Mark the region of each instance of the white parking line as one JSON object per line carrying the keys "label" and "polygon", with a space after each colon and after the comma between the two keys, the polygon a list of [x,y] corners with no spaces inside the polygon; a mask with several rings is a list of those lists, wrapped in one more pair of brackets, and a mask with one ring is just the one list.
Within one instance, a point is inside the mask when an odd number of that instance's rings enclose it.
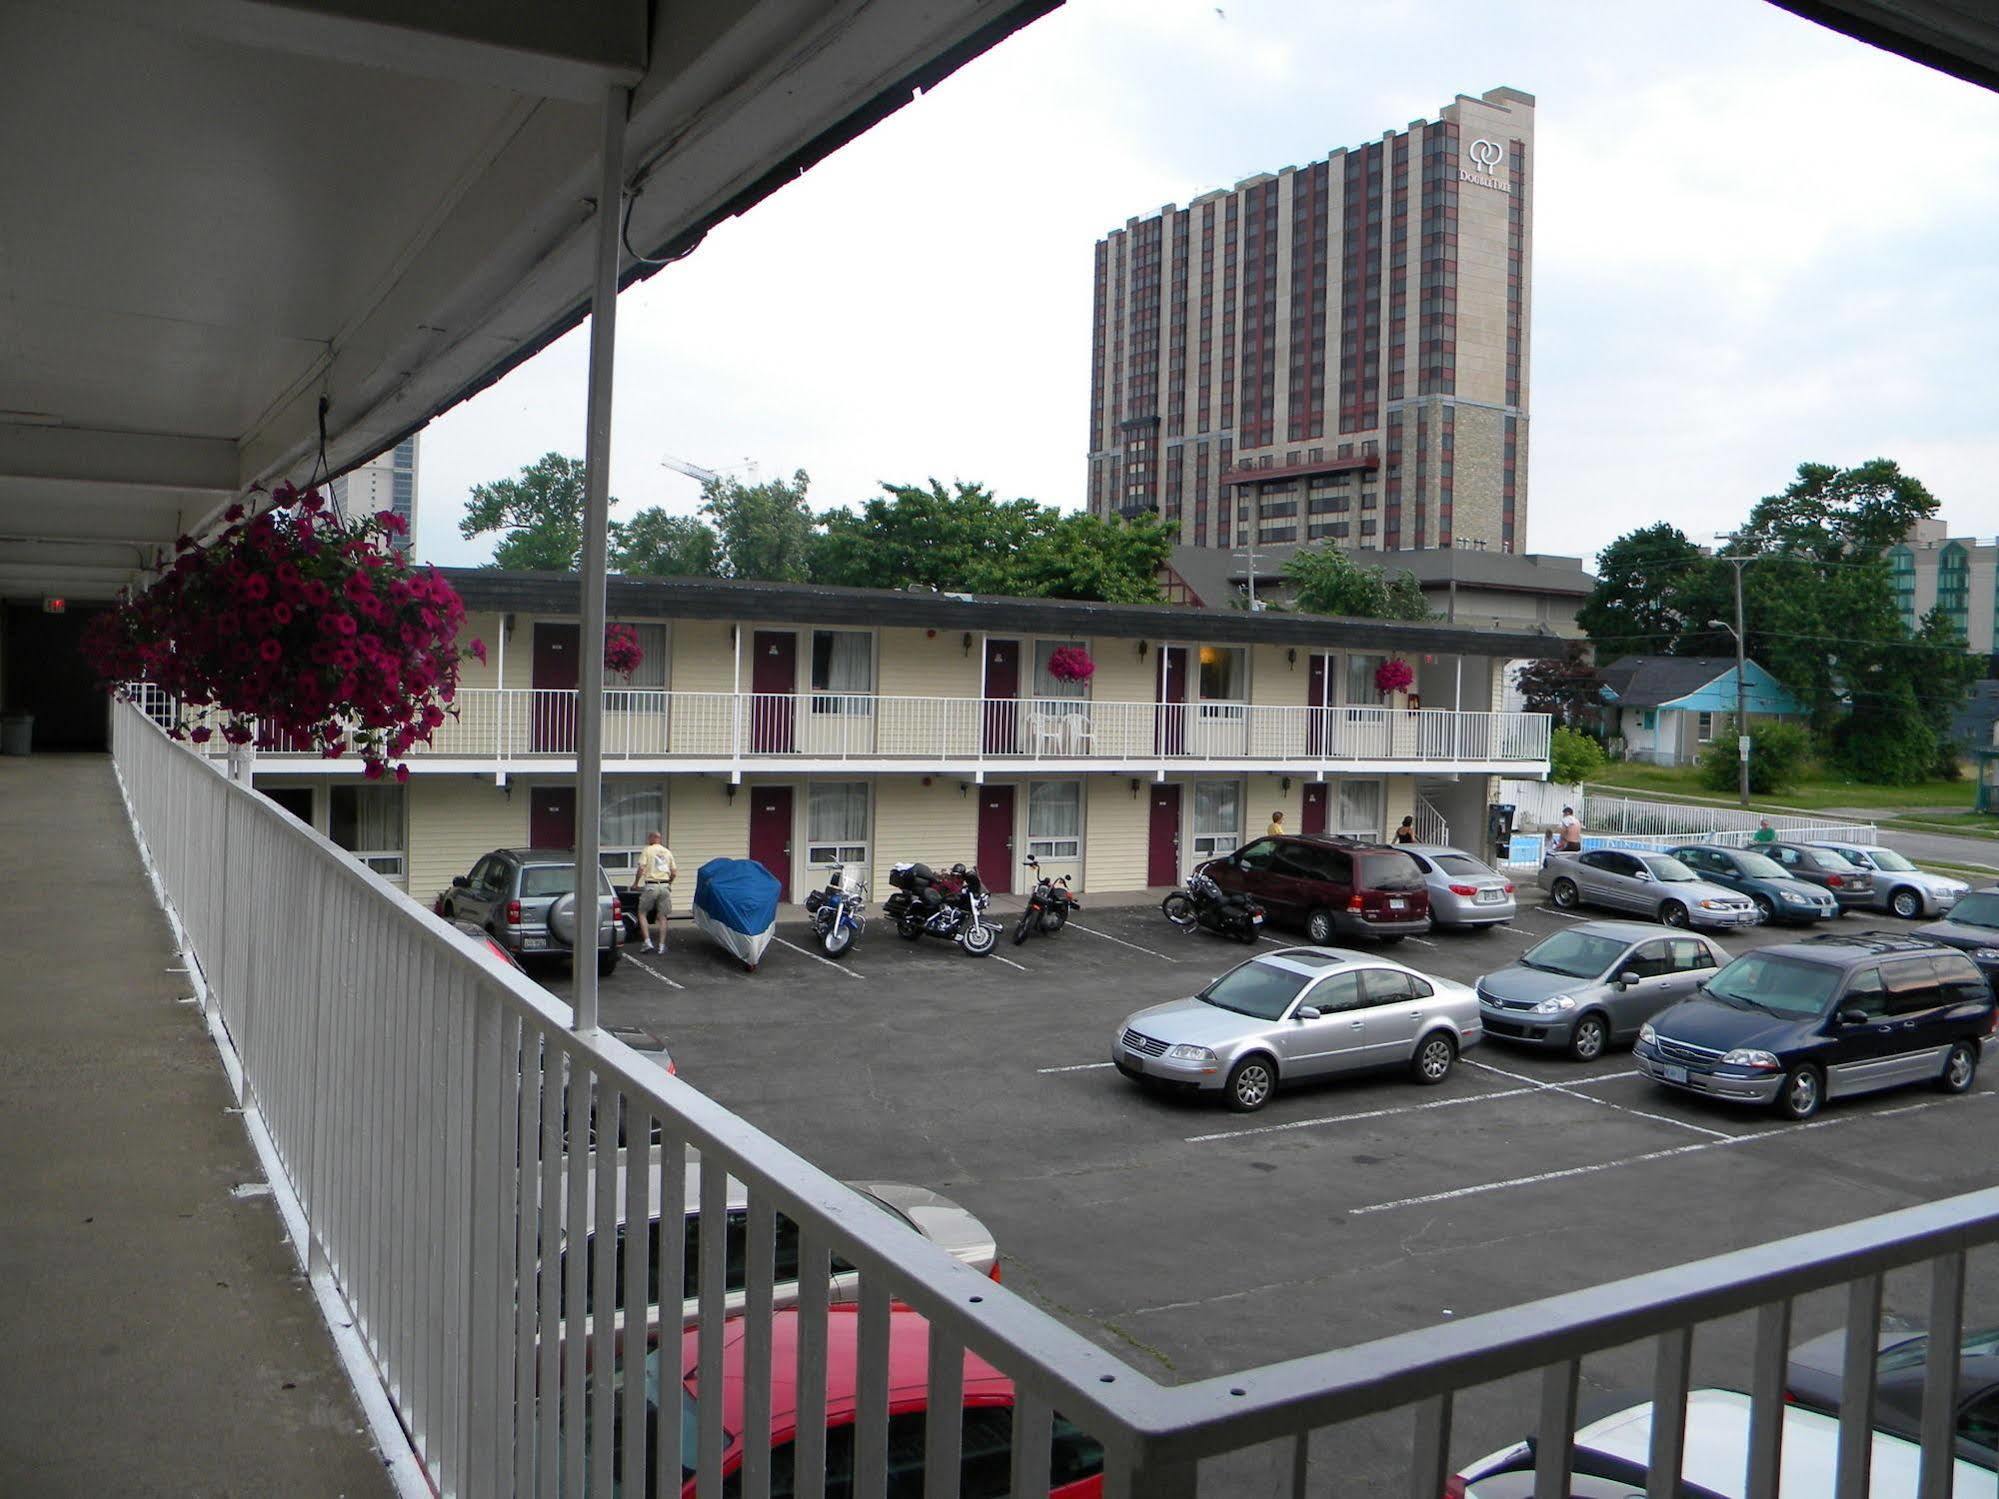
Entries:
{"label": "white parking line", "polygon": [[1159,952],[1080,924],[1072,920],[1068,922],[1069,928],[1148,954],[1168,963],[1175,963],[1177,960]]}
{"label": "white parking line", "polygon": [[[1618,1104],[1576,1090],[1582,1086],[1615,1078],[1640,1075],[1636,1068],[1625,1072],[1543,1083],[1543,1088],[1634,1116],[1679,1127],[1718,1138],[1737,1138],[1727,1132]],[[1465,1065],[1524,1083],[1532,1083],[1534,1079],[1480,1061],[1465,1059]]]}
{"label": "white parking line", "polygon": [[[1609,1161],[1420,1195],[1349,1209],[1349,1215],[1361,1216],[1571,1178],[1716,1149],[1741,1145],[1773,1137],[1790,1137],[1806,1131],[1840,1126],[1875,1118],[1913,1114],[1956,1101],[1949,1099],[1939,1099],[1892,1109],[1767,1128],[1746,1134],[1701,1141]],[[1970,1096],[1993,1097],[1989,1090]]]}
{"label": "white parking line", "polygon": [[1439,946],[1435,941],[1428,939],[1411,935],[1406,939],[1412,942],[1427,947],[1434,947]]}
{"label": "white parking line", "polygon": [[1581,913],[1565,911],[1551,906],[1529,908],[1528,914],[1538,914],[1554,916],[1574,920],[1585,920],[1590,919]]}
{"label": "white parking line", "polygon": [[1266,942],[1279,947],[1289,947],[1297,945],[1293,943],[1266,935],[1259,934],[1258,941]]}
{"label": "white parking line", "polygon": [[1024,965],[999,955],[995,952],[990,954],[993,960],[1007,965],[1023,972],[1029,971]]}
{"label": "white parking line", "polygon": [[1115,1064],[1109,1061],[1095,1062],[1043,1068],[1037,1069],[1037,1073],[1044,1075],[1113,1067]]}
{"label": "white parking line", "polygon": [[1193,1136],[1184,1138],[1184,1143],[1208,1143],[1300,1129],[1366,1121],[1412,1113],[1522,1096],[1543,1090],[1538,1087],[1524,1087],[1483,1094],[1468,1095],[1336,1116],[1330,1116]]}
{"label": "white parking line", "polygon": [[677,990],[685,991],[686,986],[681,984],[643,963],[635,956],[628,955],[627,961],[640,972]]}
{"label": "white parking line", "polygon": [[773,936],[772,940],[784,947],[833,969],[854,980],[863,980],[864,976],[832,960],[789,942],[784,939]]}

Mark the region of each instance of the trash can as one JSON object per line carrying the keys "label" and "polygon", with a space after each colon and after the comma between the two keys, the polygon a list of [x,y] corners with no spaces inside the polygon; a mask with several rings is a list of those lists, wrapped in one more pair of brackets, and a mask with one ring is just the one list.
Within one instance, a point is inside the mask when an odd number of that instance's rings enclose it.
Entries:
{"label": "trash can", "polygon": [[25,756],[31,753],[34,719],[31,714],[14,714],[0,717],[0,754]]}

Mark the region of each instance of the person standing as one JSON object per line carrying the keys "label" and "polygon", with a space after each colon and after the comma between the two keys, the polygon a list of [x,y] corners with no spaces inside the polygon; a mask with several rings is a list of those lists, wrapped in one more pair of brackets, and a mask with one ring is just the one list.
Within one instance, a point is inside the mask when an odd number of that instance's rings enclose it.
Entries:
{"label": "person standing", "polygon": [[1269,824],[1266,830],[1266,836],[1276,836],[1283,835],[1286,830],[1283,823],[1283,812],[1279,810],[1272,813]]}
{"label": "person standing", "polygon": [[1583,831],[1582,825],[1572,806],[1564,805],[1560,828],[1559,850],[1566,852],[1578,852],[1582,849]]}
{"label": "person standing", "polygon": [[[671,887],[678,871],[672,853],[664,844],[660,832],[648,833],[646,844],[639,854],[632,876],[631,891],[635,898],[637,917],[643,939],[643,950],[664,953],[666,949],[666,924],[672,908]],[[649,920],[657,917],[658,931],[656,946]]]}
{"label": "person standing", "polygon": [[1414,844],[1416,840],[1413,825],[1413,815],[1405,815],[1398,826],[1393,836],[1393,841],[1397,844]]}
{"label": "person standing", "polygon": [[1777,835],[1768,818],[1762,818],[1752,837],[1752,843],[1759,845],[1768,845],[1777,841]]}

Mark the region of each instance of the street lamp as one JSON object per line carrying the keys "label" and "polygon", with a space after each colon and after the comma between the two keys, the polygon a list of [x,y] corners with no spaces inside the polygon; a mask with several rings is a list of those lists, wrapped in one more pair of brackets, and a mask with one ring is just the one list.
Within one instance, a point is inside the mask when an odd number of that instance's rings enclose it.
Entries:
{"label": "street lamp", "polygon": [[1746,714],[1746,653],[1742,627],[1741,571],[1739,565],[1736,569],[1736,600],[1737,622],[1732,626],[1724,620],[1710,619],[1707,625],[1727,631],[1735,640],[1737,661],[1736,672],[1737,704],[1738,787],[1740,804],[1747,808],[1749,801],[1749,774],[1751,742]]}

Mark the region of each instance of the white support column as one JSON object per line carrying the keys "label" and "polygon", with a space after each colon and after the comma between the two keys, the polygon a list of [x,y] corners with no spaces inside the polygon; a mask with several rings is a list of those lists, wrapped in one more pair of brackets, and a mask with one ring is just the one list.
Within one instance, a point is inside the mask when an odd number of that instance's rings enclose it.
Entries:
{"label": "white support column", "polygon": [[605,91],[594,282],[589,347],[586,447],[586,498],[580,571],[582,588],[577,748],[574,1029],[593,1032],[599,1026],[596,942],[598,924],[601,787],[604,716],[604,647],[608,537],[608,467],[610,452],[624,145],[631,92],[615,86]]}

